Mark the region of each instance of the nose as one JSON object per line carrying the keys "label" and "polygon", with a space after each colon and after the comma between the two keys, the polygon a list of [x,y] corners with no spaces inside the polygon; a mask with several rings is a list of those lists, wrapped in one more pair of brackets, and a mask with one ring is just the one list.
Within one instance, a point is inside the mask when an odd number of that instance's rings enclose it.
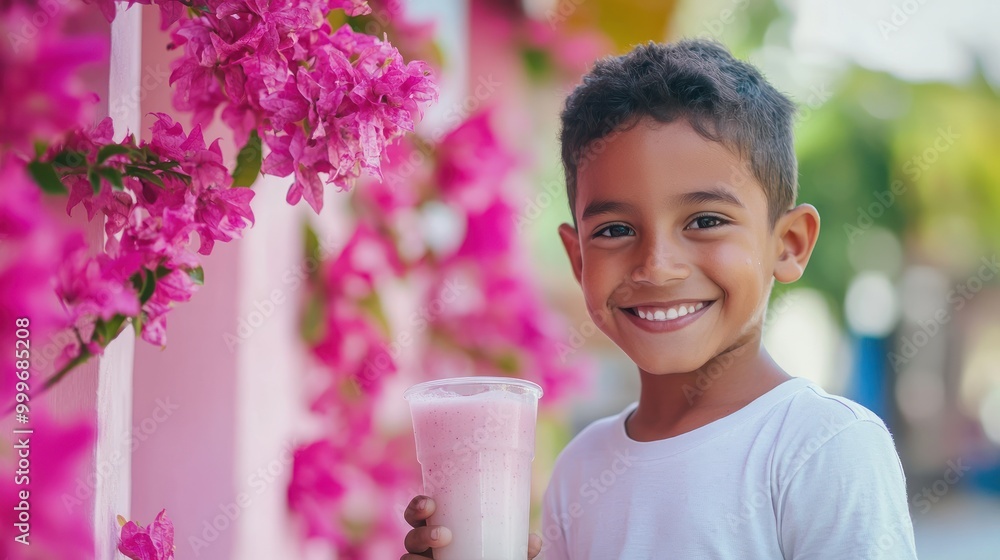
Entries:
{"label": "nose", "polygon": [[631,271],[631,280],[636,283],[644,283],[658,285],[665,284],[672,280],[686,279],[691,273],[690,267],[686,262],[681,249],[675,244],[661,238],[651,240],[640,248],[641,262]]}

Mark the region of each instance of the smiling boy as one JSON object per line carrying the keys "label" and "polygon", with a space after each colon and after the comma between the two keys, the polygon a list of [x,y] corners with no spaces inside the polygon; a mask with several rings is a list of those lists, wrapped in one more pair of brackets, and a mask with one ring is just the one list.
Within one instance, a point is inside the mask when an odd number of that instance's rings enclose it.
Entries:
{"label": "smiling boy", "polygon": [[[624,56],[601,60],[569,97],[562,115],[562,153],[573,223],[558,230],[593,322],[636,363],[642,385],[638,400],[617,414],[588,425],[559,455],[544,500],[542,557],[546,560],[677,559],[916,559],[902,469],[890,433],[878,417],[860,405],[783,371],[761,345],[763,322],[774,279],[785,284],[801,278],[819,234],[819,213],[809,204],[796,205],[797,174],[792,137],[794,106],[749,65],[734,59],[720,44],[704,41],[641,45]],[[451,537],[446,528],[422,527],[407,535],[406,548],[415,553],[445,544]],[[432,500],[413,501],[406,519],[416,526],[434,509]]]}

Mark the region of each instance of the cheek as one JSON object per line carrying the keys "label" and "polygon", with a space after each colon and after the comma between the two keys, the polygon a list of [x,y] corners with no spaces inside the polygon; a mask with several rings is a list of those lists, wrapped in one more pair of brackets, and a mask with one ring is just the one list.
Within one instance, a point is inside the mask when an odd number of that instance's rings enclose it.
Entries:
{"label": "cheek", "polygon": [[760,255],[749,248],[736,245],[721,246],[707,255],[703,262],[703,269],[726,293],[727,297],[735,299],[750,299],[757,300],[764,281],[763,261]]}

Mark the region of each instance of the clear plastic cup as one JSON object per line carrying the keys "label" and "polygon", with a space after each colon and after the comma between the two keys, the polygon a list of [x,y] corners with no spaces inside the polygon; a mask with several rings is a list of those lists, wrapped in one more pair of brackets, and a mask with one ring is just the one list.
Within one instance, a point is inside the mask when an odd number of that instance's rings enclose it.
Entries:
{"label": "clear plastic cup", "polygon": [[422,468],[424,492],[436,501],[436,511],[427,523],[449,527],[453,537],[451,545],[433,550],[437,560],[522,560],[526,559],[529,522],[531,471],[534,449],[537,403],[543,392],[538,385],[524,380],[498,377],[463,377],[421,383],[409,388],[404,395],[410,406],[415,438],[417,458]]}

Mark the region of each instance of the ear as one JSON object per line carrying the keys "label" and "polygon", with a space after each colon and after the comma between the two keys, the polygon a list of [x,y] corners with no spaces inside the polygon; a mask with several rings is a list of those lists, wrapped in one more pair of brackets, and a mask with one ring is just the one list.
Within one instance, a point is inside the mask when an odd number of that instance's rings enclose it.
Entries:
{"label": "ear", "polygon": [[817,241],[820,227],[820,218],[817,209],[809,204],[801,204],[789,211],[779,219],[775,226],[775,233],[777,258],[774,267],[774,276],[779,282],[788,283],[798,280],[803,274]]}
{"label": "ear", "polygon": [[581,283],[582,271],[582,260],[581,249],[577,229],[565,222],[558,227],[559,234],[570,261],[574,275],[578,283]]}

